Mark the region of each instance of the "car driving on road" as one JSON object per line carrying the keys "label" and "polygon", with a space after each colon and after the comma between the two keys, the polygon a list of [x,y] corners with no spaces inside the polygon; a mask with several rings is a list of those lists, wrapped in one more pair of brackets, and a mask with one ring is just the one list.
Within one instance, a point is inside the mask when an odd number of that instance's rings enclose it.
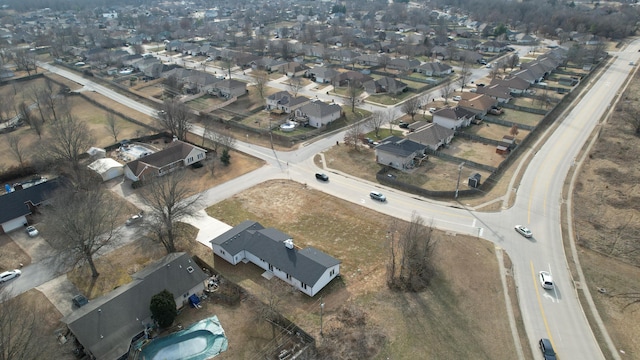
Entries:
{"label": "car driving on road", "polygon": [[539,279],[541,286],[545,289],[553,289],[554,285],[552,277],[550,273],[546,271],[540,271],[539,274]]}
{"label": "car driving on road", "polygon": [[3,283],[18,277],[21,275],[21,271],[17,269],[7,271],[0,273],[0,283]]}
{"label": "car driving on road", "polygon": [[375,191],[371,191],[370,194],[371,199],[377,200],[383,202],[387,201],[386,200],[386,198],[382,193]]}
{"label": "car driving on road", "polygon": [[543,338],[539,340],[539,346],[543,355],[544,360],[556,360],[556,354],[551,343],[549,339]]}
{"label": "car driving on road", "polygon": [[316,179],[323,181],[328,181],[329,179],[329,178],[326,174],[322,173],[316,173],[315,175]]}
{"label": "car driving on road", "polygon": [[522,225],[515,225],[515,230],[523,236],[527,238],[531,238],[532,236],[532,231],[526,227]]}

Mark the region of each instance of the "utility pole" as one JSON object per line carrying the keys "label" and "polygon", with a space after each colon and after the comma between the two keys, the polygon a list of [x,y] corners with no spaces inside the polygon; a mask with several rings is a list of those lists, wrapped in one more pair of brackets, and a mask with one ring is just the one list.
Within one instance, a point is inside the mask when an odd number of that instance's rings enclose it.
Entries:
{"label": "utility pole", "polygon": [[321,296],[321,301],[320,305],[321,311],[320,318],[320,322],[321,326],[320,335],[323,336],[323,316],[324,304],[325,306]]}
{"label": "utility pole", "polygon": [[454,199],[456,199],[458,198],[459,186],[461,174],[462,168],[463,170],[464,162],[463,162],[459,165],[458,170],[459,170],[458,175],[456,187]]}

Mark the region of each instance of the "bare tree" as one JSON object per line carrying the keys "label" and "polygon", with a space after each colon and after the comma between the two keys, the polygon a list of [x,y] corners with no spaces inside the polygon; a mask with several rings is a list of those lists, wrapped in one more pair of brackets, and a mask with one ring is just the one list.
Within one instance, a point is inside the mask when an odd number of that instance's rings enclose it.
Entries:
{"label": "bare tree", "polygon": [[212,139],[214,143],[214,151],[218,151],[218,146],[221,146],[223,150],[229,150],[234,149],[236,144],[236,140],[230,132],[222,129],[212,133]]}
{"label": "bare tree", "polygon": [[19,163],[22,168],[24,164],[25,149],[21,142],[22,138],[15,134],[8,134],[6,138],[9,148],[9,150],[14,157]]}
{"label": "bare tree", "polygon": [[433,235],[433,228],[424,224],[424,219],[414,212],[410,223],[405,226],[401,226],[396,223],[392,223],[388,234],[389,240],[389,249],[390,253],[387,268],[387,285],[392,289],[415,292],[420,291],[427,287],[435,274],[435,268],[433,262],[433,256],[437,241]]}
{"label": "bare tree", "polygon": [[301,79],[297,77],[293,77],[289,79],[288,86],[290,90],[292,93],[293,97],[297,97],[300,90],[303,86],[303,83]]}
{"label": "bare tree", "polygon": [[149,180],[145,180],[145,185],[141,189],[139,195],[145,205],[151,209],[145,215],[144,227],[148,232],[151,239],[161,243],[165,248],[168,254],[176,251],[176,242],[180,235],[180,228],[176,227],[176,223],[182,218],[195,215],[196,209],[200,202],[201,197],[200,193],[196,193],[184,180],[187,173],[184,169],[179,169],[160,177],[155,177]]}
{"label": "bare tree", "polygon": [[489,73],[489,78],[490,76],[491,80],[496,79],[499,75],[499,70],[496,65]]}
{"label": "bare tree", "polygon": [[410,98],[404,102],[401,106],[401,110],[408,115],[410,115],[413,122],[415,116],[419,110],[421,106],[421,99],[417,96]]}
{"label": "bare tree", "polygon": [[470,77],[472,75],[470,70],[470,66],[466,59],[463,59],[463,61],[461,65],[461,68],[458,74],[458,83],[460,86],[463,90]]}
{"label": "bare tree", "polygon": [[106,126],[110,133],[113,137],[115,142],[119,141],[118,140],[118,136],[120,132],[120,128],[118,124],[117,123],[115,115],[111,112],[110,112],[106,114],[106,119],[107,123]]}
{"label": "bare tree", "polygon": [[157,118],[162,127],[173,135],[181,139],[185,139],[187,134],[192,126],[191,119],[192,115],[190,109],[182,102],[176,99],[166,99],[163,103],[159,112]]}
{"label": "bare tree", "polygon": [[37,101],[43,105],[47,110],[47,112],[53,116],[53,120],[57,121],[59,117],[56,110],[57,110],[61,99],[63,98],[58,95],[54,88],[54,83],[50,79],[46,78],[45,82],[45,86],[39,87],[38,90]]}
{"label": "bare tree", "polygon": [[451,80],[447,79],[441,86],[441,95],[443,96],[445,100],[445,104],[448,104],[448,99],[451,94],[453,91],[453,85]]}
{"label": "bare tree", "polygon": [[345,101],[351,108],[351,110],[352,114],[355,110],[355,106],[358,102],[360,100],[358,99],[360,92],[359,90],[360,86],[359,82],[355,80],[350,80],[348,83],[347,91]]}
{"label": "bare tree", "polygon": [[97,186],[87,189],[65,189],[56,194],[51,201],[51,206],[46,207],[43,211],[47,228],[48,242],[69,261],[74,264],[88,263],[93,278],[99,277],[99,273],[94,262],[94,258],[98,251],[110,244],[119,236],[121,205],[113,194]]}
{"label": "bare tree", "polygon": [[348,127],[344,137],[344,141],[346,145],[352,145],[355,150],[359,150],[360,140],[362,136],[363,130],[362,122],[357,122]]}
{"label": "bare tree", "polygon": [[15,298],[11,298],[9,293],[4,288],[0,288],[0,360],[21,360],[50,358],[51,353],[55,345],[52,334],[48,333],[46,326],[42,326],[46,321],[43,306],[27,293]]}
{"label": "bare tree", "polygon": [[258,94],[262,100],[264,100],[266,96],[267,82],[268,84],[269,79],[267,73],[263,71],[254,71],[252,74],[253,78],[255,82],[255,87]]}
{"label": "bare tree", "polygon": [[379,132],[382,127],[386,122],[388,119],[388,114],[383,111],[374,111],[371,116],[369,120],[369,124],[374,128],[376,138],[380,137],[379,136]]}
{"label": "bare tree", "polygon": [[378,64],[383,67],[383,69],[386,73],[386,69],[389,64],[390,60],[390,58],[386,55],[382,54],[378,59]]}
{"label": "bare tree", "polygon": [[37,72],[36,61],[34,52],[23,49],[14,52],[14,56],[13,60],[16,65],[17,69],[20,70],[27,71],[27,75],[30,76],[32,72]]}
{"label": "bare tree", "polygon": [[510,129],[510,135],[514,136],[514,137],[518,135],[519,131],[518,127],[515,123]]}
{"label": "bare tree", "polygon": [[37,117],[32,115],[31,111],[24,101],[19,106],[19,114],[22,120],[26,122],[30,127],[35,130],[40,140],[42,137],[42,120],[37,118]]}
{"label": "bare tree", "polygon": [[176,75],[172,75],[168,77],[163,81],[164,91],[165,96],[170,98],[179,95],[182,91],[182,89],[183,85]]}
{"label": "bare tree", "polygon": [[46,146],[48,153],[55,158],[67,161],[77,170],[81,154],[87,150],[93,144],[94,140],[86,124],[69,115],[50,123],[49,129],[52,140],[47,142]]}
{"label": "bare tree", "polygon": [[2,101],[0,101],[0,123],[4,122],[9,120],[16,115],[15,102],[15,93],[9,92],[4,95]]}
{"label": "bare tree", "polygon": [[640,112],[633,107],[628,107],[621,109],[622,111],[621,117],[627,124],[631,126],[634,135],[640,138]]}
{"label": "bare tree", "polygon": [[519,58],[518,54],[512,54],[508,59],[507,61],[510,68],[512,69],[517,67],[520,62],[520,58]]}

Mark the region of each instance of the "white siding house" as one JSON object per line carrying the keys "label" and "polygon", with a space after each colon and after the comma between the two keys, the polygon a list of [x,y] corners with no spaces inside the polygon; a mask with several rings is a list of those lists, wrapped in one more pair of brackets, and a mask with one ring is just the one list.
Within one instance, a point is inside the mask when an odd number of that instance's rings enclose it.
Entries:
{"label": "white siding house", "polygon": [[274,228],[265,228],[257,222],[247,220],[210,241],[214,253],[234,266],[241,261],[249,261],[271,274],[288,283],[309,296],[314,296],[333,279],[340,274],[340,261],[321,251],[312,247],[302,249],[294,245],[289,235],[285,234]]}

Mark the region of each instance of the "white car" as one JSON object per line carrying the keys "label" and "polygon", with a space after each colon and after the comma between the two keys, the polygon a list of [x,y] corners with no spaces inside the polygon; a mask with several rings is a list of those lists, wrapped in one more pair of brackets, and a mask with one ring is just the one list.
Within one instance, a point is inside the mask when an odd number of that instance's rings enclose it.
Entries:
{"label": "white car", "polygon": [[142,213],[140,213],[135,215],[134,215],[127,219],[125,225],[128,226],[133,225],[143,220],[143,216]]}
{"label": "white car", "polygon": [[21,275],[21,271],[17,269],[13,270],[7,271],[0,273],[0,283],[3,283],[7,281],[11,280],[20,276]]}
{"label": "white car", "polygon": [[30,237],[34,237],[38,236],[39,232],[34,226],[28,226],[26,229],[27,232]]}
{"label": "white car", "polygon": [[526,227],[522,225],[515,225],[515,230],[523,236],[527,238],[531,238],[532,236],[532,231]]}
{"label": "white car", "polygon": [[371,199],[377,200],[381,202],[385,202],[386,201],[386,197],[381,193],[376,191],[371,191],[370,194]]}
{"label": "white car", "polygon": [[453,99],[454,101],[458,101],[462,100],[461,96],[454,96]]}
{"label": "white car", "polygon": [[539,274],[539,279],[541,286],[545,289],[553,289],[554,285],[552,277],[550,273],[546,271],[540,271]]}

